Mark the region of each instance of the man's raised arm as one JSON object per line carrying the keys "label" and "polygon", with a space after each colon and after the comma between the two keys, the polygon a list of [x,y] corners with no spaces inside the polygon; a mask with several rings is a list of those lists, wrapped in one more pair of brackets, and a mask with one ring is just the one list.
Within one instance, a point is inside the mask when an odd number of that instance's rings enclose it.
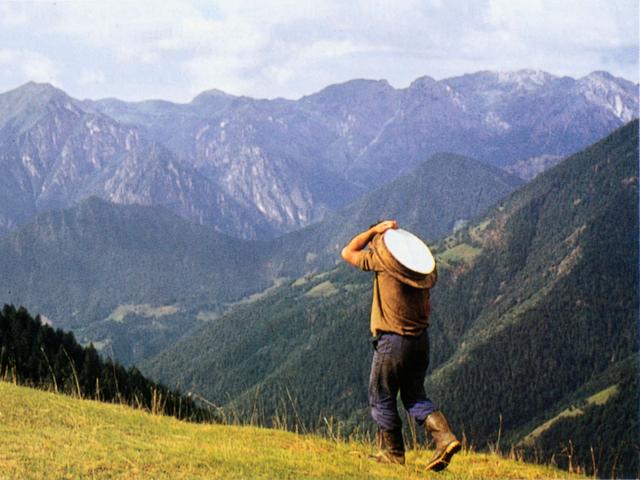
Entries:
{"label": "man's raised arm", "polygon": [[357,235],[342,249],[341,254],[342,258],[348,263],[354,266],[357,266],[357,259],[358,253],[364,249],[376,234],[381,234],[390,228],[394,229],[398,228],[396,220],[386,220],[375,225],[363,232]]}

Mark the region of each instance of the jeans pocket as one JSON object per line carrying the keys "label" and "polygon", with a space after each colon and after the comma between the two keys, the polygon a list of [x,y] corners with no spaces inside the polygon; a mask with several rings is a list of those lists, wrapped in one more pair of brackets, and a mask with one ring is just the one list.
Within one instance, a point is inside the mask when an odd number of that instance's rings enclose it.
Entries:
{"label": "jeans pocket", "polygon": [[381,354],[388,354],[392,352],[394,348],[394,335],[386,333],[381,333],[376,337],[377,339],[375,343],[374,347],[377,352]]}

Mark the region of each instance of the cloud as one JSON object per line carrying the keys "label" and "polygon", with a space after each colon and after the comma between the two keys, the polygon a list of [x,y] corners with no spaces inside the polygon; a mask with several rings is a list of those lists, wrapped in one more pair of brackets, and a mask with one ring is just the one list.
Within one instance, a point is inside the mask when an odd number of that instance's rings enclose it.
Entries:
{"label": "cloud", "polygon": [[62,86],[59,80],[59,71],[52,60],[45,56],[37,52],[22,50],[5,49],[0,49],[0,67],[4,70],[5,74],[15,79],[15,84],[21,84],[30,81],[53,83],[58,86]]}
{"label": "cloud", "polygon": [[106,83],[106,78],[104,72],[100,71],[87,70],[83,70],[78,81],[79,84],[83,86],[89,85],[102,84]]}
{"label": "cloud", "polygon": [[[207,88],[220,88],[230,93],[269,97],[280,95],[291,98],[315,91],[329,84],[354,78],[387,78],[394,86],[405,86],[418,76],[429,75],[438,78],[486,69],[501,70],[531,67],[576,77],[601,68],[637,78],[638,6],[634,1],[622,0],[475,0],[357,0],[346,2],[334,0],[277,0],[193,1],[174,0],[90,2],[71,0],[59,2],[7,2],[0,4],[0,25],[30,43],[15,47],[55,59],[65,79],[73,78],[79,87],[97,84],[109,77],[108,88],[143,88],[152,87],[185,100]],[[67,50],[68,45],[85,51],[84,57]],[[45,61],[40,66],[40,78],[46,69]],[[58,41],[62,46],[46,48]]]}
{"label": "cloud", "polygon": [[28,15],[20,8],[20,6],[14,3],[0,3],[0,26],[11,28],[19,27],[25,25],[28,21]]}
{"label": "cloud", "polygon": [[134,1],[96,2],[64,2],[48,6],[51,16],[46,29],[53,33],[76,38],[95,47],[108,49],[123,61],[142,61],[157,63],[164,61],[174,53],[191,54],[223,50],[228,53],[238,52],[244,49],[254,49],[260,46],[262,29],[256,28],[254,23],[243,21],[242,17],[221,18],[210,18],[189,2],[173,0],[155,1]]}

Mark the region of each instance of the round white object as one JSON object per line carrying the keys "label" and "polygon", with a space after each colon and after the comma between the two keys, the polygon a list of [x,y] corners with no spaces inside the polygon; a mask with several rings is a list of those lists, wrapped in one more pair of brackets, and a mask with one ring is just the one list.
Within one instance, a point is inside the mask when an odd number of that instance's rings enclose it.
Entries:
{"label": "round white object", "polygon": [[383,238],[385,245],[393,257],[401,264],[408,269],[418,273],[427,274],[432,272],[435,266],[435,260],[430,250],[424,242],[414,234],[402,229],[389,229],[384,232]]}

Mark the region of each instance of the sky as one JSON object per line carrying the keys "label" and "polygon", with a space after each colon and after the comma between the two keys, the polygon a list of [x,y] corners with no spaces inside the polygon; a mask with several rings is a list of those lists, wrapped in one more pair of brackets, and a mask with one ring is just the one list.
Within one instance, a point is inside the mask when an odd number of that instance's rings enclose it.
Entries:
{"label": "sky", "polygon": [[637,0],[230,0],[186,0],[138,1],[100,0],[16,1],[0,0],[0,92],[8,91],[30,81],[49,82],[78,99],[114,97],[129,101],[156,98],[185,103],[202,91],[216,88],[230,94],[264,98],[281,97],[295,99],[318,91],[327,86],[357,78],[384,79],[397,88],[404,88],[417,78],[426,75],[439,79],[485,70],[509,71],[527,68],[577,78],[599,69],[638,83],[639,9]]}

